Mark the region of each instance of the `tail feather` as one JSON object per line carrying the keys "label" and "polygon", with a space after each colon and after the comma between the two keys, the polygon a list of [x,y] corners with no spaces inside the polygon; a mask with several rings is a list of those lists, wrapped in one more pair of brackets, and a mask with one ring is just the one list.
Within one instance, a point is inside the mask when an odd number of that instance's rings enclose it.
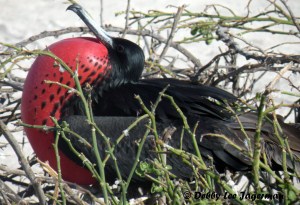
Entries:
{"label": "tail feather", "polygon": [[[280,140],[278,138],[275,133],[275,130],[273,125],[269,120],[273,120],[272,116],[268,116],[269,119],[268,121],[267,119],[263,121],[263,125],[261,129],[262,149],[266,154],[269,164],[275,167],[282,169],[283,159],[283,152]],[[287,151],[287,167],[292,170],[296,170],[300,174],[300,125],[296,123],[297,124],[290,124],[284,123],[282,118],[279,115],[278,122],[282,131],[279,136],[283,139],[287,138],[288,145],[284,145],[289,147],[292,152],[292,156],[291,157]],[[245,137],[245,134],[246,133],[249,138],[251,143],[252,149],[254,148],[254,140],[255,132],[257,128],[257,122],[258,118],[256,113],[247,113],[239,116],[239,123],[235,121],[227,124],[229,128],[235,131],[236,135]],[[246,131],[244,133],[241,131],[242,127]]]}

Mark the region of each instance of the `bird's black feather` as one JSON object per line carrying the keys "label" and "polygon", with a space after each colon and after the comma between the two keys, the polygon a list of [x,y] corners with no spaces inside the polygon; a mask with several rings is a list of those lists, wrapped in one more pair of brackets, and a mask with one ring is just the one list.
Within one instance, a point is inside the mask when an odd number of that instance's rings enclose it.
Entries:
{"label": "bird's black feather", "polygon": [[[246,141],[246,136],[241,131],[240,123],[235,119],[235,114],[228,110],[227,106],[237,101],[237,98],[225,91],[218,88],[192,84],[188,82],[171,79],[149,79],[131,83],[127,83],[108,89],[102,90],[93,96],[98,100],[93,101],[93,112],[97,125],[104,130],[113,143],[122,132],[135,118],[144,112],[139,103],[134,96],[139,95],[146,106],[150,109],[162,90],[168,85],[169,86],[165,93],[171,96],[186,116],[189,124],[192,128],[198,123],[196,131],[196,140],[203,158],[209,166],[211,162],[209,158],[213,158],[214,165],[220,172],[226,167],[235,170],[246,170],[251,169],[252,162],[249,156],[246,154],[253,145],[256,127],[257,117],[255,113],[244,114],[238,113],[239,118],[250,139],[250,146]],[[168,99],[162,98],[155,112],[158,131],[160,135],[166,127],[173,126],[177,127],[177,131],[173,134],[169,144],[176,148],[180,147],[181,130],[183,126],[182,119],[177,111]],[[124,177],[128,176],[130,170],[136,153],[136,146],[133,144],[142,137],[145,130],[145,124],[136,127],[134,132],[123,140],[119,145],[115,153],[122,172]],[[266,120],[262,129],[262,134],[264,149],[269,160],[273,162],[274,166],[282,163],[278,140],[274,134],[274,130],[272,124]],[[69,116],[67,120],[72,129],[79,132],[85,138],[91,142],[91,138],[88,125],[84,126],[82,114],[79,110],[79,104],[74,99],[73,106],[68,106],[68,109],[73,109],[72,113],[82,117]],[[169,154],[167,159],[172,168],[172,172],[176,174],[178,177],[189,178],[192,172],[191,168],[181,169],[184,165],[179,157]],[[157,156],[149,148],[151,143],[147,141],[141,156],[141,161],[146,160],[152,160]],[[182,146],[185,151],[196,154],[192,142],[191,137],[185,132]],[[95,160],[93,153],[79,145],[77,148],[83,152],[90,159]],[[101,155],[105,155],[105,148],[100,136],[98,136],[98,143]],[[291,145],[294,149],[296,158],[298,158],[300,153],[299,145]],[[209,134],[215,134],[225,136],[237,146],[234,146],[223,138]],[[107,170],[110,174],[114,169],[112,163],[107,163]],[[299,144],[299,137],[292,138]],[[288,166],[292,168],[291,160],[289,159]],[[75,142],[77,138],[70,138]],[[299,163],[296,168],[299,169]],[[78,145],[78,141],[74,144]],[[288,126],[282,122],[283,125]]]}

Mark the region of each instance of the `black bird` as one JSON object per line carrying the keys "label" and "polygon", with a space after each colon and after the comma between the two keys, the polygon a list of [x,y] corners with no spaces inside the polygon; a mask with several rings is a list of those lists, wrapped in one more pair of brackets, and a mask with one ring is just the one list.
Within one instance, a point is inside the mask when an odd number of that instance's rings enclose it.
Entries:
{"label": "black bird", "polygon": [[[162,90],[168,86],[165,94],[172,96],[176,103],[184,113],[191,128],[198,124],[196,135],[197,142],[205,162],[209,165],[209,157],[213,157],[215,167],[222,172],[226,167],[234,170],[247,170],[251,169],[252,162],[246,152],[249,147],[254,147],[253,143],[257,120],[257,113],[237,113],[239,119],[250,139],[251,143],[247,144],[246,136],[242,131],[234,113],[228,110],[227,106],[238,101],[236,97],[229,93],[218,88],[194,84],[190,82],[173,79],[137,79],[143,69],[144,59],[143,51],[134,44],[124,39],[114,38],[97,31],[94,25],[90,23],[80,6],[72,4],[68,9],[74,11],[86,24],[99,40],[104,39],[110,39],[111,45],[107,44],[111,60],[113,72],[120,73],[108,79],[106,83],[94,88],[93,99],[93,113],[97,124],[110,139],[113,143],[122,132],[140,115],[145,114],[134,95],[139,95],[148,109],[155,102]],[[155,112],[158,132],[162,133],[164,129],[174,125],[177,129],[170,140],[169,145],[180,148],[180,138],[183,127],[182,119],[177,110],[173,107],[168,99],[163,98]],[[136,140],[140,139],[146,129],[145,125],[147,121],[143,121],[123,140],[118,145],[115,153],[124,178],[128,176],[135,158],[137,149]],[[272,124],[272,117],[265,121],[262,128],[263,148],[270,164],[274,168],[279,168],[282,163],[282,152]],[[73,113],[77,117],[71,116],[65,119],[75,131],[86,138],[91,144],[89,125],[80,123],[83,121],[81,105],[75,102],[65,109],[66,113]],[[282,120],[278,119],[283,129],[282,136],[287,136],[297,162],[295,168],[299,171],[300,146],[299,129],[296,125],[285,124]],[[168,154],[167,162],[172,166],[172,172],[183,178],[190,178],[191,169],[185,166],[178,156]],[[154,152],[153,143],[149,138],[146,143],[141,156],[141,160],[154,159],[158,155]],[[196,153],[190,136],[185,132],[183,138],[182,149],[191,153]],[[244,151],[239,150],[220,137],[209,136],[209,134],[217,134],[224,135]],[[101,156],[105,156],[105,148],[102,141],[98,140]],[[110,162],[107,169],[112,171],[109,175],[115,178],[112,161]],[[86,155],[95,162],[93,154],[86,150]],[[293,165],[289,157],[288,167],[292,169]],[[76,138],[70,137],[75,142]],[[143,180],[136,177],[135,180]],[[121,57],[118,53],[122,51]]]}
{"label": "black bird", "polygon": [[[108,56],[104,64],[108,69],[96,79],[94,74],[99,67],[95,66],[88,68],[91,73],[84,81],[80,81],[83,87],[87,81],[92,87],[91,96],[94,121],[110,140],[110,144],[114,144],[119,136],[132,122],[145,113],[138,101],[135,99],[135,95],[139,95],[143,101],[146,107],[150,108],[156,101],[161,91],[167,87],[165,94],[171,96],[184,114],[191,129],[198,125],[195,131],[196,141],[204,161],[209,166],[212,158],[216,169],[221,172],[226,168],[238,171],[251,170],[252,160],[247,154],[250,147],[253,149],[254,136],[257,122],[257,113],[247,113],[239,112],[237,107],[232,106],[233,112],[227,109],[229,105],[237,104],[238,100],[235,96],[221,89],[174,79],[140,79],[144,65],[144,55],[142,49],[134,43],[124,39],[110,37],[104,30],[96,28],[84,11],[79,5],[73,4],[67,9],[74,11],[86,24],[96,36],[99,42],[107,48]],[[91,128],[86,122],[83,106],[79,97],[59,88],[56,93],[62,96],[67,96],[66,100],[49,93],[49,100],[53,102],[57,101],[61,103],[48,110],[50,114],[54,113],[61,121],[66,121],[69,125],[70,129],[75,131],[92,145]],[[181,145],[183,150],[195,154],[194,146],[190,136],[185,130],[181,144],[181,135],[183,127],[183,120],[179,113],[167,98],[163,97],[155,111],[158,133],[162,134],[165,129],[172,126],[177,128],[167,144],[178,149]],[[137,153],[137,142],[142,138],[149,120],[145,118],[117,144],[114,154],[116,156],[122,177],[128,178]],[[281,169],[282,161],[282,152],[280,143],[275,135],[271,116],[264,120],[261,134],[262,140],[262,149],[266,155],[270,166],[274,169]],[[300,169],[299,163],[300,153],[300,129],[295,125],[285,123],[279,118],[279,122],[283,130],[281,135],[287,137],[293,154],[294,162],[288,157],[287,164],[290,169],[295,169],[298,173]],[[185,165],[181,158],[171,153],[167,153],[167,163],[172,166],[171,172],[181,178],[187,179],[191,178],[191,168]],[[76,150],[84,155],[93,163],[97,162],[92,148],[83,145],[82,141],[69,133],[68,137]],[[148,136],[140,156],[140,161],[147,161],[152,160],[158,156],[154,149],[153,137]],[[65,140],[60,140],[60,149],[66,156],[82,166],[82,161],[73,154]],[[108,181],[114,181],[116,177],[116,171],[112,158],[106,162],[105,170]],[[107,155],[107,146],[100,136],[96,136],[99,150],[102,157]],[[236,112],[241,123],[250,140],[249,144],[234,113]],[[28,131],[28,135],[31,139],[42,142],[44,138],[36,138]],[[135,175],[132,180],[142,183],[146,180]],[[235,146],[223,138],[209,134],[225,135]],[[53,104],[42,102],[41,107],[46,108]],[[23,102],[31,103],[32,99],[25,96]],[[69,169],[64,167],[63,176],[68,175]],[[33,100],[37,98],[35,94],[31,93]],[[97,41],[94,39],[84,39],[88,41]],[[92,53],[96,58],[99,53]],[[42,155],[42,150],[36,155]],[[30,117],[30,113],[24,115]],[[27,109],[26,105],[22,111]],[[35,147],[39,148],[36,142]],[[44,88],[41,93],[45,93]]]}

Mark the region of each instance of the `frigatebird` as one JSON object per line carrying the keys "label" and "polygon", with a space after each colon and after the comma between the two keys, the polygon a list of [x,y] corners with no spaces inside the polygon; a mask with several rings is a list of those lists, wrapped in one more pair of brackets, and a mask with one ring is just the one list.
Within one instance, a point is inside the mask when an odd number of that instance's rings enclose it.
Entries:
{"label": "frigatebird", "polygon": [[[78,3],[67,7],[82,19],[97,38],[76,38],[66,39],[49,46],[48,49],[61,59],[74,71],[83,87],[88,84],[92,87],[91,98],[94,121],[110,140],[113,145],[121,133],[138,117],[145,113],[140,104],[135,98],[136,95],[140,96],[146,107],[150,108],[165,88],[165,94],[172,97],[185,116],[190,127],[194,128],[196,124],[195,137],[204,162],[209,166],[213,158],[213,166],[221,172],[226,168],[233,170],[251,170],[252,160],[247,154],[249,147],[253,147],[254,137],[257,125],[257,112],[241,112],[236,108],[228,109],[229,105],[235,104],[238,100],[235,96],[219,88],[202,85],[175,79],[140,79],[144,66],[144,51],[136,44],[126,39],[110,37],[102,28],[96,26]],[[53,126],[50,115],[61,121],[66,121],[69,127],[88,142],[92,144],[91,128],[85,119],[85,115],[80,98],[70,88],[76,87],[72,76],[63,70],[54,59],[47,56],[39,56],[32,66],[25,83],[22,101],[22,120],[26,123]],[[183,132],[183,118],[167,98],[162,98],[155,111],[156,120],[158,133],[162,133],[166,128],[173,126],[177,128],[168,143],[172,147],[179,148],[190,153],[195,153],[195,148],[190,136],[187,132]],[[127,178],[130,172],[137,153],[137,143],[141,138],[146,129],[147,120],[143,120],[134,128],[118,143],[114,153],[118,163],[122,177]],[[64,179],[81,184],[89,184],[94,182],[90,174],[83,165],[82,161],[72,152],[64,140],[60,140],[60,150],[62,174]],[[280,169],[282,162],[282,149],[279,141],[274,132],[274,128],[271,117],[264,120],[261,132],[262,142],[262,149],[265,153],[270,166],[274,169]],[[44,161],[49,161],[50,165],[56,168],[56,161],[52,145],[54,141],[54,132],[48,132],[31,128],[25,128],[29,140],[38,157]],[[278,120],[282,129],[281,135],[288,138],[293,155],[293,161],[288,157],[287,164],[289,168],[299,170],[300,146],[300,129],[294,124],[286,124],[279,118]],[[192,170],[186,166],[180,157],[167,152],[167,163],[172,167],[171,172],[181,178],[191,178]],[[93,163],[98,162],[91,147],[85,146],[79,138],[69,133],[68,137],[76,150],[84,155]],[[140,161],[150,161],[157,157],[153,144],[153,139],[150,135],[146,141],[140,156]],[[111,159],[106,162],[105,169],[108,181],[116,179],[116,170]],[[108,148],[98,135],[97,142],[100,155],[105,157]],[[67,85],[65,87],[52,83],[46,83],[45,79]],[[133,179],[141,182],[146,180],[135,175]],[[235,146],[225,139],[216,135],[226,136]],[[250,140],[248,144],[246,134]]]}

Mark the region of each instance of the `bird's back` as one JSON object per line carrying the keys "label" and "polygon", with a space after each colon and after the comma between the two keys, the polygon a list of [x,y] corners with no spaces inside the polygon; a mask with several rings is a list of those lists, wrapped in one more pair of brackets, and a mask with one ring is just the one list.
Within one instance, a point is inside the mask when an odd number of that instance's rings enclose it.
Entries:
{"label": "bird's back", "polygon": [[[192,130],[198,124],[195,130],[197,143],[204,160],[210,166],[212,157],[215,167],[220,171],[224,171],[224,168],[229,168],[235,170],[251,170],[252,160],[248,153],[253,150],[257,119],[257,113],[241,113],[233,106],[229,111],[228,106],[233,105],[238,99],[229,93],[218,88],[201,85],[192,84],[189,82],[172,79],[149,79],[133,83],[129,83],[115,87],[109,87],[94,94],[93,103],[93,112],[97,125],[106,132],[107,135],[113,143],[119,136],[136,117],[141,116],[144,112],[139,102],[135,99],[135,95],[139,95],[147,108],[151,110],[161,91],[168,86],[165,94],[171,96],[180,109],[185,115]],[[175,126],[177,129],[168,144],[176,148],[181,148],[186,151],[195,154],[194,146],[190,135],[185,131],[181,141],[183,125],[182,117],[169,99],[163,96],[161,101],[156,108],[155,112],[158,134],[162,135],[166,127]],[[116,151],[116,155],[126,177],[129,173],[137,148],[136,141],[140,140],[146,128],[146,121],[137,127],[135,131],[127,136],[120,142]],[[265,120],[262,128],[263,150],[266,154],[270,163],[273,167],[280,167],[282,163],[282,154],[281,146],[274,132],[272,121]],[[284,134],[281,136],[287,136],[295,159],[299,160],[300,147],[299,129],[280,121]],[[168,163],[173,167],[172,171],[179,177],[189,178],[192,172],[182,161],[178,156],[168,154]],[[146,143],[141,156],[141,160],[153,160],[157,155],[154,151],[153,144],[149,138]],[[68,117],[69,123],[89,140],[89,125],[84,130],[81,125],[79,130],[75,125],[77,122],[76,118]],[[76,115],[83,115],[78,111],[80,106],[74,99],[74,105],[68,107]],[[103,147],[103,142],[99,141],[100,150],[105,154],[105,147]],[[288,156],[288,167],[293,168],[292,162]],[[241,130],[240,124],[242,124],[247,136]],[[92,152],[86,152],[92,159],[93,155]],[[109,169],[113,170],[113,166],[108,166]],[[296,167],[299,172],[299,162]],[[249,142],[246,140],[249,136]]]}

